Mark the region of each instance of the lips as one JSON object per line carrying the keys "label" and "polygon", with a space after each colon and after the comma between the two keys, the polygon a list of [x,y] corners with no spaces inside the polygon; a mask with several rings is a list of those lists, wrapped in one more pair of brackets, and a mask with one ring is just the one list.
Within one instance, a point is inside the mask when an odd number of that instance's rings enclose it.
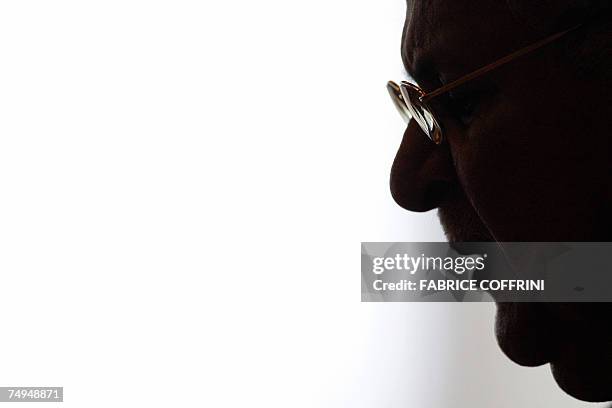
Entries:
{"label": "lips", "polygon": [[[513,361],[520,365],[533,367],[545,364],[555,359],[556,351],[555,347],[557,334],[557,325],[553,321],[545,304],[539,303],[500,303],[497,306],[496,325],[495,329],[498,343],[503,352]],[[459,196],[457,200],[449,203],[439,209],[439,216],[447,237],[451,243],[470,242],[490,242],[494,240],[465,196]]]}

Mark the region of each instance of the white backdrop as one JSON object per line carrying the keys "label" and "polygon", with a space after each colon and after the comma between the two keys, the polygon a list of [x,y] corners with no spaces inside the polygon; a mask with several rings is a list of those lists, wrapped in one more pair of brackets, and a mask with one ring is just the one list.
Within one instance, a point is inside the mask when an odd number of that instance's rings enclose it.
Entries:
{"label": "white backdrop", "polygon": [[6,0],[0,3],[0,256],[2,320],[0,386],[65,386],[65,407],[168,407],[449,407],[581,406],[557,390],[546,368],[524,370],[503,359],[492,338],[493,305],[360,304],[359,241],[442,240],[434,214],[410,215],[394,205],[387,190],[388,170],[403,129],[383,86],[401,74],[399,43],[404,7],[401,1],[155,1],[74,1]]}

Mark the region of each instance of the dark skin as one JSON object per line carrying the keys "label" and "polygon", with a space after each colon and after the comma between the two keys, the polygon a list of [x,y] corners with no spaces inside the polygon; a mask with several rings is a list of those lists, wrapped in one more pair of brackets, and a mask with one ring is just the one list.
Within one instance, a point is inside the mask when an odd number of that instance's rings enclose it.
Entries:
{"label": "dark skin", "polygon": [[[595,76],[583,74],[578,60],[567,56],[595,41],[587,27],[545,48],[511,63],[433,102],[432,106],[442,123],[445,140],[439,147],[429,141],[414,122],[409,123],[392,168],[391,191],[398,204],[411,211],[437,210],[450,242],[483,241],[612,241],[612,217],[609,210],[612,200],[612,149],[609,131],[612,116],[608,83]],[[524,20],[516,16],[503,0],[409,0],[402,45],[402,56],[406,69],[424,90],[429,91],[557,31],[560,19],[578,14],[569,10],[580,2],[559,0],[545,6],[537,2]],[[612,307],[605,304],[525,304],[499,303],[496,324],[497,341],[509,358],[521,365],[534,366],[550,363],[556,381],[569,394],[587,401],[612,401],[612,329],[609,323]]]}

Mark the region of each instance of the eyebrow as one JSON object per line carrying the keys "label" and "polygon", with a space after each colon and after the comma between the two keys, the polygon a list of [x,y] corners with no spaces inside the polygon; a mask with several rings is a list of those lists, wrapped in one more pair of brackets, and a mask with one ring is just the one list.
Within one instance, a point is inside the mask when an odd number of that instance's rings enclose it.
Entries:
{"label": "eyebrow", "polygon": [[[440,86],[439,73],[427,52],[422,52],[407,47],[405,33],[403,33],[401,45],[401,57],[404,70],[408,77],[424,89],[427,88],[421,85],[426,84],[435,87]],[[410,60],[412,56],[415,60]]]}
{"label": "eyebrow", "polygon": [[556,33],[504,56],[492,62],[439,87],[423,96],[423,99],[430,99],[447,92],[466,83],[482,76],[504,65],[545,46],[573,31],[582,26],[581,23],[563,31]]}
{"label": "eyebrow", "polygon": [[414,33],[410,32],[410,24],[405,24],[402,31],[401,42],[401,58],[403,65],[405,71],[411,79],[425,90],[428,88],[436,88],[442,85],[440,78],[440,72],[439,67],[436,67],[433,50],[423,47],[423,39],[416,38]]}

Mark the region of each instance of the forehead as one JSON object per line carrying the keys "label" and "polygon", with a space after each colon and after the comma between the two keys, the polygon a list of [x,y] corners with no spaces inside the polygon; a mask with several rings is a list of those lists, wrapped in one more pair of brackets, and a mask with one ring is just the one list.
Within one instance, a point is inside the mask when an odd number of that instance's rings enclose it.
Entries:
{"label": "forehead", "polygon": [[517,32],[518,24],[504,0],[407,0],[407,12],[402,41],[402,58],[409,73],[420,81],[429,82],[433,73],[445,76],[458,76],[469,72],[511,51],[520,41],[521,34]]}

